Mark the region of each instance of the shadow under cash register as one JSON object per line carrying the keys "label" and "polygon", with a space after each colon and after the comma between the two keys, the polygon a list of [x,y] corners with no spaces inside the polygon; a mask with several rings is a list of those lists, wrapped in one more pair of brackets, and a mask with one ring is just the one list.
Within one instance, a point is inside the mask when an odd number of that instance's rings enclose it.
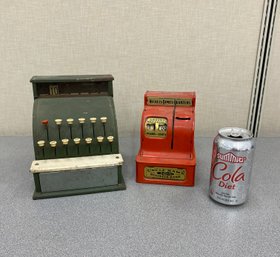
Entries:
{"label": "shadow under cash register", "polygon": [[119,151],[117,124],[113,99],[113,93],[112,82],[114,78],[110,75],[86,75],[82,76],[36,76],[31,79],[33,86],[34,101],[33,110],[33,139],[35,158],[30,169],[34,176],[35,188],[33,199],[37,199],[82,194],[118,190],[122,190],[126,188],[122,173],[123,158]]}

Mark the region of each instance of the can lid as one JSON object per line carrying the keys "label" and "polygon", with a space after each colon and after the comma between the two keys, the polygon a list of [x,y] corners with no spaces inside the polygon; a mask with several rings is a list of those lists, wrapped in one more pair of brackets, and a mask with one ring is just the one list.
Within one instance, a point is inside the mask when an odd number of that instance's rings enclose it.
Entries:
{"label": "can lid", "polygon": [[251,139],[253,136],[253,134],[248,130],[243,128],[233,127],[224,127],[226,128],[221,128],[218,132],[219,135],[226,138],[233,140],[239,141]]}

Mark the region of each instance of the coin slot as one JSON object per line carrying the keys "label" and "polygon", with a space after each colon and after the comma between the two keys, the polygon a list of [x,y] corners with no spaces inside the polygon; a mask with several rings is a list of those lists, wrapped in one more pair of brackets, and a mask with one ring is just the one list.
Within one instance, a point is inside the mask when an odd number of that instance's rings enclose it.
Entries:
{"label": "coin slot", "polygon": [[177,120],[191,120],[191,118],[189,117],[176,117]]}

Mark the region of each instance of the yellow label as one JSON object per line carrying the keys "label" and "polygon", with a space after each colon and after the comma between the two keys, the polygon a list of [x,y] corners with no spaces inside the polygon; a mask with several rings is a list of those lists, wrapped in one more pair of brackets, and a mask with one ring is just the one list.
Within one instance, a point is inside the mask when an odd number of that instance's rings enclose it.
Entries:
{"label": "yellow label", "polygon": [[150,117],[151,118],[147,118],[145,122],[145,135],[149,137],[165,138],[167,134],[167,120],[166,118]]}
{"label": "yellow label", "polygon": [[150,105],[159,105],[170,106],[174,106],[176,103],[176,106],[192,106],[192,99],[190,98],[171,98],[153,97],[148,97],[147,100],[147,104]]}
{"label": "yellow label", "polygon": [[159,167],[145,167],[144,171],[144,175],[146,178],[157,179],[176,180],[185,180],[186,176],[186,170],[181,168],[177,168]]}

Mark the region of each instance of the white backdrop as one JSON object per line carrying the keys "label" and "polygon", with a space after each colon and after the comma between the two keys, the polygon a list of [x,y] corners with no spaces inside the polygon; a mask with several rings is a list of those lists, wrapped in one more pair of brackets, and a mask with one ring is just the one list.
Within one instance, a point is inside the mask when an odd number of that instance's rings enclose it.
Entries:
{"label": "white backdrop", "polygon": [[246,127],[247,123],[253,79],[264,0],[233,0],[212,0],[208,1],[196,0],[186,1],[172,0],[136,1],[80,0],[64,1],[60,0],[38,1],[32,0],[24,1],[2,0],[0,4],[0,51],[1,55],[0,66],[1,81],[0,86],[0,135],[30,135],[33,97],[29,79],[34,75],[112,74],[115,78],[114,85],[114,96],[120,135],[131,134],[138,137],[141,114],[143,106],[143,95],[146,90],[165,90],[188,91],[195,90],[197,94],[196,136],[214,136],[218,128],[225,126],[237,126]]}

